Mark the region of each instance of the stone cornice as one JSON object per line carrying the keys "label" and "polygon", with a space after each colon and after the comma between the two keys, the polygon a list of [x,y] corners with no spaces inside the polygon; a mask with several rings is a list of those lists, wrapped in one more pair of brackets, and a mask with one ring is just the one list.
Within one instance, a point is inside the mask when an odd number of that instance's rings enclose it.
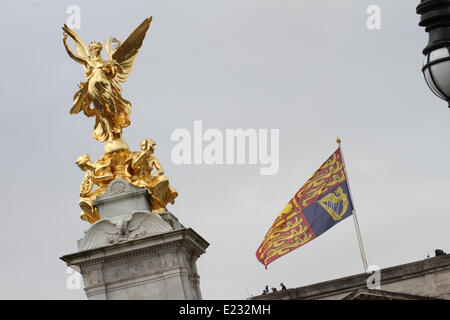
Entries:
{"label": "stone cornice", "polygon": [[[69,265],[76,265],[85,268],[109,262],[126,259],[159,251],[176,247],[185,247],[190,249],[197,248],[201,248],[201,250],[196,249],[196,255],[200,256],[210,244],[205,240],[192,229],[188,229],[182,229],[160,234],[153,235],[134,240],[84,251],[67,255],[60,258]],[[131,246],[135,248],[129,252]]]}
{"label": "stone cornice", "polygon": [[[264,300],[279,299],[316,299],[329,296],[342,294],[354,291],[362,288],[366,288],[369,274],[365,273],[355,275],[305,286],[276,292],[254,297],[252,298],[256,300],[262,299]],[[380,270],[382,285],[405,280],[444,270],[450,270],[450,254],[436,257],[392,267],[386,268]]]}

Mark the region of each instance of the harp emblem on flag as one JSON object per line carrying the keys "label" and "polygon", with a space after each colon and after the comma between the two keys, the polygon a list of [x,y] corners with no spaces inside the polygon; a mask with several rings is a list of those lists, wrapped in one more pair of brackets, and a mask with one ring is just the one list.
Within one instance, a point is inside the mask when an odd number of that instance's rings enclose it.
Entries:
{"label": "harp emblem on flag", "polygon": [[348,208],[349,202],[347,195],[342,188],[343,187],[338,187],[336,191],[325,196],[316,202],[323,207],[330,215],[334,221],[338,221],[342,219],[343,216],[346,212]]}

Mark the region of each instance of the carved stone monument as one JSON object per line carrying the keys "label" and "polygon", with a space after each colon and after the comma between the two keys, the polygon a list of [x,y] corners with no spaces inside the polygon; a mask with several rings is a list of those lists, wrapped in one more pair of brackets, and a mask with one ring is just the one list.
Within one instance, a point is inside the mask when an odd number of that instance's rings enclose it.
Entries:
{"label": "carved stone monument", "polygon": [[[174,203],[178,193],[169,183],[162,166],[154,154],[156,143],[150,139],[141,140],[141,152],[132,152],[122,137],[122,129],[130,124],[131,103],[122,97],[119,82],[124,82],[130,73],[151,22],[151,17],[142,22],[123,43],[116,39],[109,39],[104,43],[109,59],[103,60],[101,56],[102,45],[98,42],[91,42],[88,47],[68,26],[64,26],[63,41],[67,52],[71,58],[82,65],[87,79],[79,84],[70,113],[75,114],[82,111],[87,116],[96,118],[93,136],[100,142],[105,142],[103,157],[92,163],[88,154],[81,155],[76,162],[80,169],[86,172],[80,190],[81,219],[92,225],[78,242],[78,252],[60,257],[71,267],[80,272],[83,278],[88,299],[201,299],[196,261],[209,244],[193,230],[185,227],[166,208],[168,203]],[[67,43],[68,35],[75,42],[76,54]]]}
{"label": "carved stone monument", "polygon": [[100,219],[92,225],[78,242],[79,252],[63,256],[61,259],[74,269],[82,274],[86,295],[90,299],[201,299],[196,261],[200,255],[204,253],[209,244],[192,229],[184,227],[172,213],[157,214],[150,211],[148,195],[146,189],[134,187],[122,178],[111,181],[104,195],[98,198],[95,203],[99,211]]}

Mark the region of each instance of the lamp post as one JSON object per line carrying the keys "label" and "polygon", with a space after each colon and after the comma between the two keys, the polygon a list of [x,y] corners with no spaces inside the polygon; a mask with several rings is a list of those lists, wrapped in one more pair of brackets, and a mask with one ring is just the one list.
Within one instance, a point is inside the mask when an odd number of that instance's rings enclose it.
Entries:
{"label": "lamp post", "polygon": [[429,41],[423,52],[425,56],[422,70],[426,81],[430,89],[440,98],[448,102],[450,108],[450,0],[421,0],[416,10],[417,14],[421,15],[419,26],[425,27],[425,31],[429,34]]}

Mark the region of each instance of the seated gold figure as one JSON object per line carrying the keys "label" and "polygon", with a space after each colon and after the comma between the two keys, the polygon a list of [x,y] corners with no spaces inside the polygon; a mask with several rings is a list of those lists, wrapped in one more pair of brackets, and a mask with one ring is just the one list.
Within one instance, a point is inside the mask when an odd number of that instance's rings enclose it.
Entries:
{"label": "seated gold figure", "polygon": [[[80,169],[86,172],[86,174],[82,182],[80,189],[80,194],[81,198],[79,202],[80,207],[82,210],[81,215],[81,219],[92,223],[98,220],[99,218],[98,212],[93,202],[96,198],[105,192],[109,183],[115,178],[110,166],[111,160],[107,157],[103,157],[96,161],[95,164],[92,163],[88,154],[78,157],[76,163],[80,168]],[[94,191],[94,185],[98,185],[97,186]]]}
{"label": "seated gold figure", "polygon": [[[159,213],[167,212],[166,206],[169,202],[173,204],[178,194],[176,190],[169,185],[169,180],[164,174],[164,170],[158,159],[153,154],[155,150],[156,143],[150,139],[144,139],[141,143],[141,152],[133,152],[130,159],[128,169],[128,173],[132,184],[138,187],[143,187],[147,188],[151,199],[150,203],[152,212]],[[152,173],[153,169],[157,170]]]}
{"label": "seated gold figure", "polygon": [[80,169],[86,172],[80,188],[80,194],[81,198],[79,204],[82,211],[80,218],[92,224],[99,219],[99,214],[94,202],[98,197],[104,194],[110,182],[115,179],[122,178],[126,180],[131,184],[137,187],[142,187],[147,189],[150,199],[150,210],[155,213],[162,213],[167,211],[166,207],[168,203],[174,203],[175,199],[178,195],[177,191],[169,185],[169,180],[164,174],[164,170],[157,157],[153,155],[156,144],[152,139],[144,139],[141,143],[141,152],[131,152],[127,150],[107,154],[92,164],[88,153],[78,157],[76,163]]}

